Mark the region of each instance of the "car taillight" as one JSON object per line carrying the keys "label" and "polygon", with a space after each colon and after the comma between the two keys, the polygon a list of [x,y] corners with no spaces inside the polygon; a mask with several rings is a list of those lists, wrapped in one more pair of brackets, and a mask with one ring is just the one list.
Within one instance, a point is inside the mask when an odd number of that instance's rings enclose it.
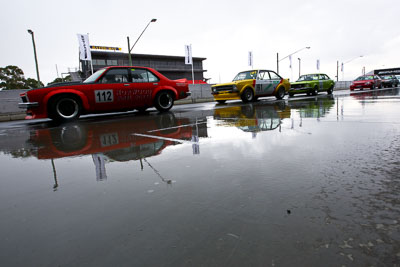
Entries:
{"label": "car taillight", "polygon": [[26,93],[21,93],[20,96],[22,100],[23,103],[29,102],[28,99],[27,93],[25,92]]}

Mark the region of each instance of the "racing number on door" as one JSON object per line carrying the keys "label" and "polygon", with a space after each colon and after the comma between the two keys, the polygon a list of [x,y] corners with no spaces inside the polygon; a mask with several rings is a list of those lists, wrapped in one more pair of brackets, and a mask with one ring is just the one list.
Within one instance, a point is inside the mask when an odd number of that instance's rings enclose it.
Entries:
{"label": "racing number on door", "polygon": [[100,103],[113,102],[114,100],[113,94],[113,90],[95,90],[95,101],[96,103]]}

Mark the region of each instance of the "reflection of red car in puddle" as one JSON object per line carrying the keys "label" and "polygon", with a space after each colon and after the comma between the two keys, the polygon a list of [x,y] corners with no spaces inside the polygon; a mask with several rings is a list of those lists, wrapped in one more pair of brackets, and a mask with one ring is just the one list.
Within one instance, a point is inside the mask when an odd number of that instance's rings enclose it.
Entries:
{"label": "reflection of red car in puddle", "polygon": [[165,147],[176,144],[175,140],[191,140],[192,136],[192,126],[187,118],[178,119],[171,113],[155,116],[154,118],[146,116],[134,118],[127,118],[99,121],[83,122],[78,122],[67,124],[55,128],[37,129],[31,137],[30,142],[37,147],[37,157],[40,159],[47,159],[67,157],[88,154],[102,153],[117,161],[135,160],[159,154]]}
{"label": "reflection of red car in puddle", "polygon": [[383,97],[398,96],[399,94],[400,89],[398,88],[394,88],[392,89],[388,89],[376,91],[356,92],[350,93],[350,96],[359,100],[362,100],[370,98],[373,99],[380,97]]}

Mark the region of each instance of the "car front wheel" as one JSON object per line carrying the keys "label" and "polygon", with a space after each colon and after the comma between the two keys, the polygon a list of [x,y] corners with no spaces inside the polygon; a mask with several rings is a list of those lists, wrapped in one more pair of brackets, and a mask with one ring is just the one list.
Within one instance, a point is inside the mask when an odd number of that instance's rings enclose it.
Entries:
{"label": "car front wheel", "polygon": [[71,121],[79,118],[82,110],[81,103],[79,99],[77,97],[73,96],[60,96],[56,98],[50,103],[50,110],[49,117],[56,121]]}
{"label": "car front wheel", "polygon": [[254,93],[252,89],[250,88],[246,88],[248,89],[245,89],[241,97],[242,101],[245,102],[245,103],[254,101]]}
{"label": "car front wheel", "polygon": [[174,101],[174,99],[171,92],[166,91],[162,91],[158,93],[157,94],[154,101],[154,105],[159,112],[165,112],[169,110],[173,107]]}

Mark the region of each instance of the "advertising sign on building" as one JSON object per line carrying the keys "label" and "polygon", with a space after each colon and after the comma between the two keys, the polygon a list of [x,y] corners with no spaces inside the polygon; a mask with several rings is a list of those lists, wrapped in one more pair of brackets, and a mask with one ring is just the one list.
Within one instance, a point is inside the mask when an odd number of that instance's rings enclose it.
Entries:
{"label": "advertising sign on building", "polygon": [[97,50],[105,50],[120,51],[123,49],[119,47],[115,47],[101,46],[90,46],[90,49]]}

